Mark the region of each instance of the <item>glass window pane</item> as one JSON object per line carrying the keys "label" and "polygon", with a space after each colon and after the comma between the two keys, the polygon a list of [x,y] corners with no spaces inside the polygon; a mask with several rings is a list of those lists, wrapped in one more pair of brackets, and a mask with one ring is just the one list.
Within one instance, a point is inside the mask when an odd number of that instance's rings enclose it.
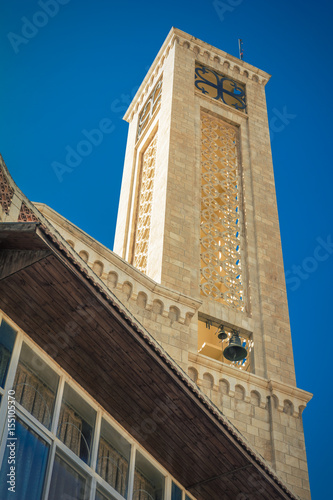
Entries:
{"label": "glass window pane", "polygon": [[164,500],[164,481],[165,479],[162,473],[157,470],[141,453],[137,451],[136,455],[135,472],[134,479],[133,500]]}
{"label": "glass window pane", "polygon": [[[0,498],[3,500],[12,500],[15,498],[22,500],[40,500],[42,495],[49,450],[49,446],[40,436],[18,419],[16,419],[15,436],[17,439],[12,441],[8,440],[5,453],[2,464],[0,468]],[[11,472],[10,466],[15,466],[15,493],[7,489],[13,485],[6,483],[12,478],[6,475]],[[13,458],[15,453],[15,465],[10,463]],[[9,443],[14,443],[12,446],[8,447]]]}
{"label": "glass window pane", "polygon": [[14,385],[16,400],[40,422],[48,428],[51,426],[55,396],[59,380],[59,376],[26,344],[23,344],[17,369]]}
{"label": "glass window pane", "polygon": [[4,387],[8,370],[10,359],[14,344],[16,336],[16,332],[4,319],[0,320],[1,321],[0,328],[0,386]]}
{"label": "glass window pane", "polygon": [[130,453],[130,445],[125,438],[114,429],[108,422],[103,419],[102,421],[97,466],[97,471],[100,476],[118,492],[123,496],[126,496],[128,477],[128,472]]}
{"label": "glass window pane", "polygon": [[171,500],[182,500],[182,490],[174,483],[172,483],[172,491]]}
{"label": "glass window pane", "polygon": [[58,500],[64,498],[64,499],[87,500],[89,497],[89,486],[87,477],[80,471],[80,472],[57,454],[55,458],[52,474],[50,489],[48,500]]}
{"label": "glass window pane", "polygon": [[75,391],[67,384],[65,383],[64,394],[59,418],[57,435],[59,439],[84,461],[88,464],[90,463],[90,458],[93,434],[96,416],[95,410]]}

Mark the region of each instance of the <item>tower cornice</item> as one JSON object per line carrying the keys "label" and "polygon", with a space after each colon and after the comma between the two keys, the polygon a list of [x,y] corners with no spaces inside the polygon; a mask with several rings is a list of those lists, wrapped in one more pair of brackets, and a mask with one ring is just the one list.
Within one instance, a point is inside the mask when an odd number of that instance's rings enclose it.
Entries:
{"label": "tower cornice", "polygon": [[217,64],[219,70],[227,73],[235,78],[239,77],[251,80],[261,85],[265,86],[270,79],[271,75],[264,71],[203,41],[176,28],[172,27],[162,46],[133,99],[123,118],[130,123],[133,116],[153,87],[159,76],[165,60],[172,48],[176,43],[195,53],[196,57],[205,58],[207,63]]}

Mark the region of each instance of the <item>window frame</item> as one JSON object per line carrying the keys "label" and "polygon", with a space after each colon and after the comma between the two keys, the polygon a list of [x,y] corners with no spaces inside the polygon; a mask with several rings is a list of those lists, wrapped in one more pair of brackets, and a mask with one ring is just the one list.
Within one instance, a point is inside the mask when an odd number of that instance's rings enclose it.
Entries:
{"label": "window frame", "polygon": [[[16,402],[16,416],[20,419],[49,445],[49,455],[45,473],[42,500],[47,500],[49,494],[55,457],[57,453],[76,469],[87,475],[90,487],[89,500],[94,500],[98,488],[116,500],[132,500],[133,494],[136,453],[139,452],[160,473],[164,476],[164,500],[171,500],[172,481],[182,490],[182,500],[185,500],[185,495],[194,500],[196,499],[163,467],[124,429],[117,422],[106,410],[45,352],[34,342],[0,309],[0,322],[4,319],[16,332],[16,337],[11,355],[6,381],[3,389],[0,388],[1,401],[0,408],[0,466],[5,456],[6,440],[5,435],[7,428],[7,393],[13,386],[23,343],[35,351],[38,356],[59,376],[58,386],[55,395],[54,407],[50,429],[47,428],[25,408]],[[90,465],[86,463],[63,443],[57,436],[58,422],[66,383],[96,412],[96,418],[92,438]],[[102,418],[126,440],[130,447],[128,474],[127,493],[125,498],[105,481],[97,472],[97,463],[99,443],[101,432]]]}

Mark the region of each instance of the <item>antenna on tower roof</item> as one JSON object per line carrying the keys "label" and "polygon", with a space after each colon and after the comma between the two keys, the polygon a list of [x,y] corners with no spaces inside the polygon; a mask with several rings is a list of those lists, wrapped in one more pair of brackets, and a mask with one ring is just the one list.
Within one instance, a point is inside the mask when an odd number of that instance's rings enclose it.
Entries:
{"label": "antenna on tower roof", "polygon": [[243,47],[243,43],[242,39],[238,39],[239,49],[239,57],[242,61],[243,59],[243,50],[242,45]]}

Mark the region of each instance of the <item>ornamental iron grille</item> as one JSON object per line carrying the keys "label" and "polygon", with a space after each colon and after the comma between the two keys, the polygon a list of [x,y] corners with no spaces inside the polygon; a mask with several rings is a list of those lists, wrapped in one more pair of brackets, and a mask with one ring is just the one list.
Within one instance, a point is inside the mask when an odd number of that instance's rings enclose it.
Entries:
{"label": "ornamental iron grille", "polygon": [[156,111],[160,108],[162,89],[162,79],[160,79],[155,86],[148,98],[139,116],[137,137],[137,141],[139,139],[144,129],[147,127]]}
{"label": "ornamental iron grille", "polygon": [[244,311],[243,287],[241,273],[240,234],[241,230],[240,215],[240,182],[238,168],[238,157],[237,132],[235,128],[221,120],[203,112],[201,119],[202,127],[201,151],[202,155],[201,194],[201,229],[200,233],[201,263],[201,294],[211,299],[221,302],[239,310]]}
{"label": "ornamental iron grille", "polygon": [[135,240],[133,265],[145,274],[147,271],[148,251],[150,232],[153,194],[153,189],[155,172],[156,156],[157,133],[156,132],[142,155],[141,166],[141,175],[140,190],[137,214],[137,220]]}
{"label": "ornamental iron grille", "polygon": [[0,205],[5,213],[5,214],[9,215],[9,210],[12,200],[14,194],[14,190],[10,187],[5,176],[2,171],[2,169],[0,169]]}
{"label": "ornamental iron grille", "polygon": [[195,87],[204,94],[216,100],[220,100],[224,103],[238,110],[245,111],[246,107],[245,86],[221,74],[202,65],[196,64],[195,73]]}
{"label": "ornamental iron grille", "polygon": [[37,218],[32,211],[28,208],[24,202],[22,202],[18,219],[19,222],[38,222],[38,220]]}

